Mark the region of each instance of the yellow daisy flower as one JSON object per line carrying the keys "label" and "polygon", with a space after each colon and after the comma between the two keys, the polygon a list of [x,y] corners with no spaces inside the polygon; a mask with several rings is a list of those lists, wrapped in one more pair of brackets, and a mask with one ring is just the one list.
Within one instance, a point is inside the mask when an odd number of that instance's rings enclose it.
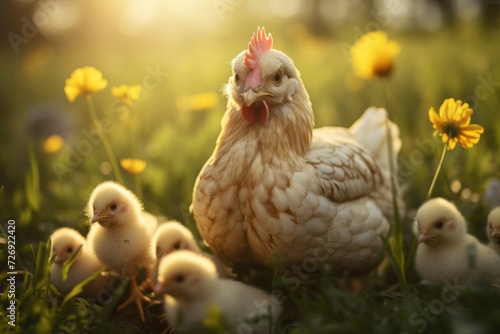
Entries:
{"label": "yellow daisy flower", "polygon": [[128,85],[121,85],[117,87],[113,87],[111,91],[113,96],[118,100],[124,104],[130,107],[134,103],[140,98],[142,91],[142,87],[139,85],[130,86]]}
{"label": "yellow daisy flower", "polygon": [[86,98],[92,94],[99,91],[103,90],[107,85],[107,81],[102,77],[102,73],[95,68],[90,66],[85,66],[87,67],[79,68],[72,72],[70,78],[66,79],[65,84],[64,91],[69,102],[73,102],[79,95],[83,95]]}
{"label": "yellow daisy flower", "polygon": [[383,77],[390,75],[396,58],[400,52],[400,45],[393,41],[389,41],[387,34],[383,31],[376,31],[365,34],[357,41],[353,45],[350,50],[351,58],[355,72],[361,77],[370,78],[377,76]]}
{"label": "yellow daisy flower", "polygon": [[120,164],[123,169],[129,173],[133,175],[138,175],[142,173],[145,169],[147,165],[146,161],[139,159],[132,159],[128,158],[130,159],[122,159],[120,160]]}
{"label": "yellow daisy flower", "polygon": [[470,148],[480,140],[480,136],[484,131],[483,127],[475,124],[470,124],[471,116],[473,112],[467,103],[462,103],[462,101],[451,98],[445,100],[439,109],[439,116],[432,106],[429,110],[429,118],[435,130],[434,132],[434,136],[440,135],[443,141],[447,146],[447,150],[453,150],[458,142],[465,148]]}
{"label": "yellow daisy flower", "polygon": [[64,141],[61,136],[57,135],[52,135],[48,137],[43,141],[43,151],[48,154],[53,154],[58,152],[62,148]]}

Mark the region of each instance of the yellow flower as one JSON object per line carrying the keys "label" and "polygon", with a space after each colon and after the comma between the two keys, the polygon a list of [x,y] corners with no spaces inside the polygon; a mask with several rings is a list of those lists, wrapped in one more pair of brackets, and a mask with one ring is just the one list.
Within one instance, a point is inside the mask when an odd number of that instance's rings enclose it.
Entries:
{"label": "yellow flower", "polygon": [[147,165],[146,161],[139,159],[132,159],[128,158],[130,159],[122,159],[120,160],[120,164],[123,169],[129,173],[133,175],[138,175],[142,173],[145,169]]}
{"label": "yellow flower", "polygon": [[79,95],[83,95],[86,98],[92,94],[99,91],[103,90],[107,85],[107,81],[102,77],[102,73],[98,70],[91,66],[87,66],[82,68],[79,68],[72,72],[70,78],[66,79],[65,84],[64,91],[69,102],[73,102]]}
{"label": "yellow flower", "polygon": [[218,105],[219,101],[219,96],[217,93],[208,91],[209,92],[204,92],[196,94],[189,96],[185,95],[177,97],[177,104],[178,108],[182,110],[203,111],[212,109]]}
{"label": "yellow flower", "polygon": [[390,75],[395,59],[400,51],[400,45],[393,41],[389,41],[387,34],[383,31],[376,31],[365,34],[357,41],[353,45],[350,50],[353,66],[355,71],[359,76],[367,78],[378,76],[382,77]]}
{"label": "yellow flower", "polygon": [[130,86],[128,85],[120,85],[120,86],[112,88],[112,95],[118,100],[124,104],[129,106],[129,107],[139,99],[141,95],[142,91],[142,87],[139,85]]}
{"label": "yellow flower", "polygon": [[435,130],[434,132],[434,136],[440,135],[443,141],[447,146],[448,150],[451,150],[455,148],[457,141],[465,148],[470,148],[480,140],[480,136],[484,131],[483,127],[475,124],[470,124],[471,116],[473,112],[467,103],[462,103],[462,101],[449,98],[444,101],[439,110],[439,116],[432,106],[429,110],[429,118]]}
{"label": "yellow flower", "polygon": [[64,142],[62,138],[58,135],[51,135],[44,140],[43,145],[43,150],[45,153],[52,154],[56,153],[61,149]]}
{"label": "yellow flower", "polygon": [[220,308],[217,304],[214,304],[207,309],[206,314],[207,314],[205,318],[202,323],[203,323],[204,328],[211,329],[218,329],[222,328],[222,314]]}
{"label": "yellow flower", "polygon": [[202,93],[196,94],[190,97],[190,106],[192,110],[198,111],[211,109],[215,107],[218,103],[219,101],[219,95],[213,92],[206,92]]}

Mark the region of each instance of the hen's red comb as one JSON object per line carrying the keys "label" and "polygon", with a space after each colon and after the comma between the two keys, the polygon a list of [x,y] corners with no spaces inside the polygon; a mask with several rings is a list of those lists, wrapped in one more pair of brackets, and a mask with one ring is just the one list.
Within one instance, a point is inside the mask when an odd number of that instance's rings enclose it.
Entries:
{"label": "hen's red comb", "polygon": [[266,36],[265,28],[258,27],[257,32],[253,34],[251,39],[249,43],[248,49],[245,55],[244,62],[245,66],[253,70],[257,65],[259,60],[262,55],[272,49],[273,41],[272,36],[270,33]]}

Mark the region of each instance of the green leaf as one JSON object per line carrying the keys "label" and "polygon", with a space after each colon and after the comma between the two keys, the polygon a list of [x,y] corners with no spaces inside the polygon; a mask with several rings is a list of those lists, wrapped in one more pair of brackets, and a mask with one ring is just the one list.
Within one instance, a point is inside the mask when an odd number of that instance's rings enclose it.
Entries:
{"label": "green leaf", "polygon": [[[78,284],[67,294],[63,300],[62,304],[62,308],[65,306],[70,299],[78,295],[82,292],[84,287],[89,283],[101,276],[101,274],[104,270],[104,266],[103,268],[101,268]],[[71,258],[70,259],[65,262],[70,262]],[[79,250],[82,247],[80,246]]]}
{"label": "green leaf", "polygon": [[76,258],[83,245],[82,243],[77,249],[71,256],[70,258],[63,263],[61,271],[61,277],[63,282],[67,280],[69,272],[70,269],[72,265],[76,260]]}
{"label": "green leaf", "polygon": [[[98,316],[98,321],[105,321],[111,314],[115,309],[118,304],[128,285],[129,281],[128,279],[123,279],[120,283],[117,288],[113,291],[113,295],[109,301],[110,302],[106,302],[104,306],[97,312]],[[94,305],[92,306],[95,308],[99,308],[98,306]]]}

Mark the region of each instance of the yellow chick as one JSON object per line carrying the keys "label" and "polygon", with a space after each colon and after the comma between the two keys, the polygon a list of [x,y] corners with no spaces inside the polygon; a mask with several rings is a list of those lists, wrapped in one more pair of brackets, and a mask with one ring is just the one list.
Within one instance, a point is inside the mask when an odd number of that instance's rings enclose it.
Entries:
{"label": "yellow chick", "polygon": [[277,299],[273,298],[264,291],[237,281],[218,278],[216,268],[213,262],[201,255],[190,251],[180,250],[162,258],[159,269],[158,283],[154,291],[160,295],[165,294],[164,305],[167,319],[172,327],[179,332],[200,332],[206,325],[206,320],[214,318],[213,311],[221,316],[217,320],[231,333],[268,333],[270,328],[278,318],[282,310],[282,306]]}
{"label": "yellow chick", "polygon": [[[62,295],[66,295],[78,284],[96,272],[104,266],[87,247],[85,238],[75,229],[65,227],[60,228],[53,232],[50,238],[52,246],[52,251],[55,256],[55,260],[51,268],[50,276],[50,280]],[[95,296],[102,289],[106,289],[107,285],[107,280],[103,277],[100,277],[88,283],[84,288],[81,294],[82,297]],[[69,270],[67,279],[63,281],[61,275],[61,271],[64,263],[81,247],[76,257]]]}
{"label": "yellow chick", "polygon": [[107,181],[98,185],[94,190],[91,195],[86,208],[87,215],[91,220],[92,225],[87,238],[89,245],[97,257],[105,264],[107,268],[129,278],[131,283],[130,297],[124,303],[118,307],[119,312],[130,304],[135,302],[143,323],[145,318],[141,302],[148,302],[151,300],[142,294],[142,290],[146,284],[151,284],[147,281],[143,286],[138,286],[136,278],[139,267],[145,267],[150,278],[155,255],[151,252],[151,241],[156,225],[155,220],[151,218],[149,214],[145,214],[141,203],[132,192],[119,184],[114,182]]}
{"label": "yellow chick", "polygon": [[467,233],[467,225],[465,219],[453,204],[442,198],[435,198],[428,201],[421,206],[416,215],[415,222],[419,245],[417,249],[415,262],[416,270],[422,279],[433,282],[451,281],[456,279],[460,282],[465,282],[473,271],[494,281],[498,281],[500,277],[500,258],[492,249],[481,243],[473,236]]}
{"label": "yellow chick", "polygon": [[156,277],[160,260],[165,256],[175,251],[186,250],[198,253],[208,258],[213,261],[216,267],[218,276],[222,278],[230,278],[234,276],[230,268],[223,262],[215,256],[203,252],[198,245],[196,240],[190,230],[178,221],[171,220],[161,225],[157,230],[153,238],[152,247],[156,255],[156,265],[153,274],[153,283],[156,284]]}
{"label": "yellow chick", "polygon": [[500,254],[500,207],[496,207],[489,213],[487,221],[487,225],[486,230],[489,241],[489,246],[498,254]]}

